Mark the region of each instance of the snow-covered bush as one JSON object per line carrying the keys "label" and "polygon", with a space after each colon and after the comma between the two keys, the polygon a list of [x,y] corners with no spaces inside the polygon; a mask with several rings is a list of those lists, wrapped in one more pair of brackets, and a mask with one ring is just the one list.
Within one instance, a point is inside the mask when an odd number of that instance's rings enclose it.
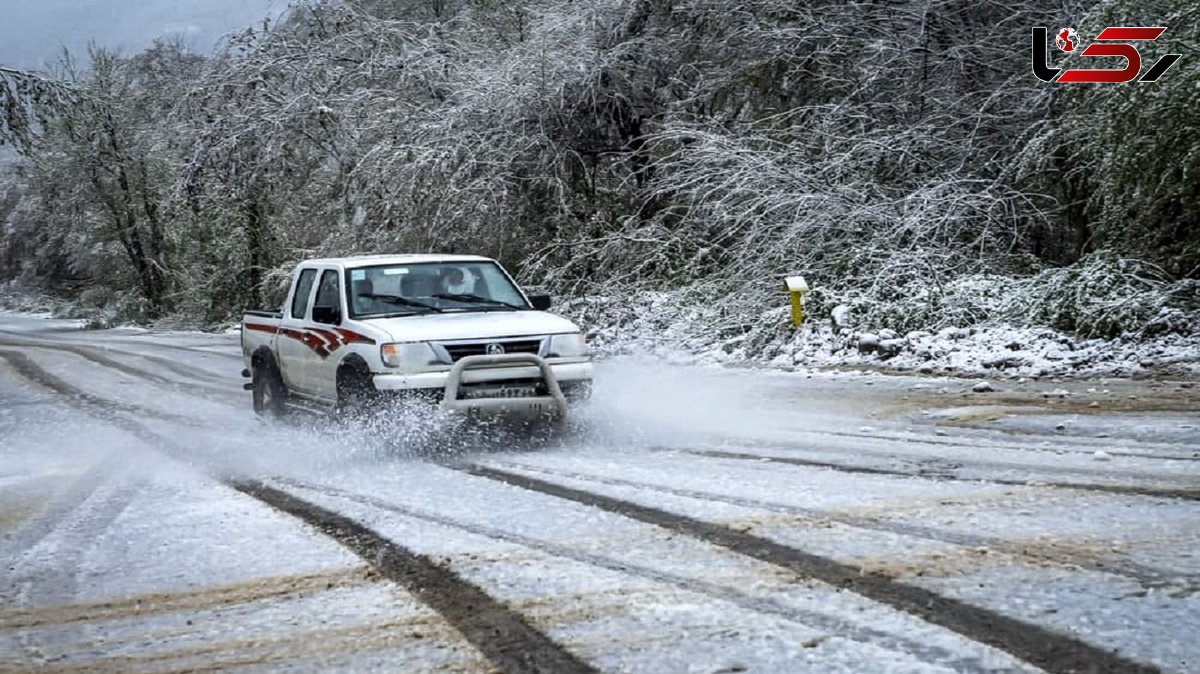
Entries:
{"label": "snow-covered bush", "polygon": [[1153,265],[1135,260],[1123,259],[1108,253],[1092,255],[1071,267],[1049,270],[1020,281],[1007,318],[1028,324],[1046,325],[1086,337],[1112,338],[1127,332],[1139,332],[1173,300],[1172,287],[1165,273]]}

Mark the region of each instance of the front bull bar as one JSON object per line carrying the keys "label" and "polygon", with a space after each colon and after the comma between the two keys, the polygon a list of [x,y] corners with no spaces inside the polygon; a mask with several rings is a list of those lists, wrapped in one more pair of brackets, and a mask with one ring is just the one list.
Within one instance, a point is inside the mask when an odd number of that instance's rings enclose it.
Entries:
{"label": "front bull bar", "polygon": [[[441,409],[454,412],[484,411],[494,413],[546,413],[555,418],[565,418],[567,406],[566,400],[550,365],[540,356],[534,354],[469,355],[457,361],[451,368],[446,383]],[[544,396],[497,398],[476,398],[462,400],[458,398],[464,372],[470,369],[477,369],[492,366],[509,366],[518,364],[534,365],[538,367],[549,395]]]}

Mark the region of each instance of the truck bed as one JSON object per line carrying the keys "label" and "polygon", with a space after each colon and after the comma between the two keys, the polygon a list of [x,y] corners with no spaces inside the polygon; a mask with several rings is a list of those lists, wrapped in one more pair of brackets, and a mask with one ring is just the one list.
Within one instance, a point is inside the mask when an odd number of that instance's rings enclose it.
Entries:
{"label": "truck bed", "polygon": [[266,310],[248,309],[243,312],[241,339],[241,344],[246,368],[251,368],[251,355],[262,346],[273,348],[275,338],[279,328],[279,324],[283,317],[283,312],[279,310]]}

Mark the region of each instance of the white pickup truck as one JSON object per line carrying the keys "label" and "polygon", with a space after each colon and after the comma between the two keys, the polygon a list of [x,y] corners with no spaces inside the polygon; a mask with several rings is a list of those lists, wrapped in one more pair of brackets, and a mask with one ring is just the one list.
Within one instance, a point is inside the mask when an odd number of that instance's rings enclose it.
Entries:
{"label": "white pickup truck", "polygon": [[276,417],[289,406],[338,411],[370,409],[392,397],[425,398],[448,410],[544,415],[561,419],[570,403],[591,396],[592,363],[584,335],[572,321],[549,313],[549,296],[526,295],[496,261],[480,256],[400,255],[307,260],[296,267],[284,305],[278,311],[246,311],[242,320],[241,345],[255,412]]}

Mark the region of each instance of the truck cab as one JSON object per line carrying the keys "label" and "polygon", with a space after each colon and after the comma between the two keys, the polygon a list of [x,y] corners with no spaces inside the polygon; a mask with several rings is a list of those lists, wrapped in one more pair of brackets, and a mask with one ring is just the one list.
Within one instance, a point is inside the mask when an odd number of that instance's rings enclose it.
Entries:
{"label": "truck cab", "polygon": [[394,397],[416,397],[431,400],[450,410],[535,411],[561,417],[568,402],[585,399],[590,393],[592,363],[583,333],[571,320],[548,313],[549,297],[526,294],[497,261],[481,256],[403,255],[316,259],[303,262],[294,270],[287,298],[277,311],[247,311],[243,317],[241,345],[256,412],[276,415],[288,405],[342,410],[360,408]]}

